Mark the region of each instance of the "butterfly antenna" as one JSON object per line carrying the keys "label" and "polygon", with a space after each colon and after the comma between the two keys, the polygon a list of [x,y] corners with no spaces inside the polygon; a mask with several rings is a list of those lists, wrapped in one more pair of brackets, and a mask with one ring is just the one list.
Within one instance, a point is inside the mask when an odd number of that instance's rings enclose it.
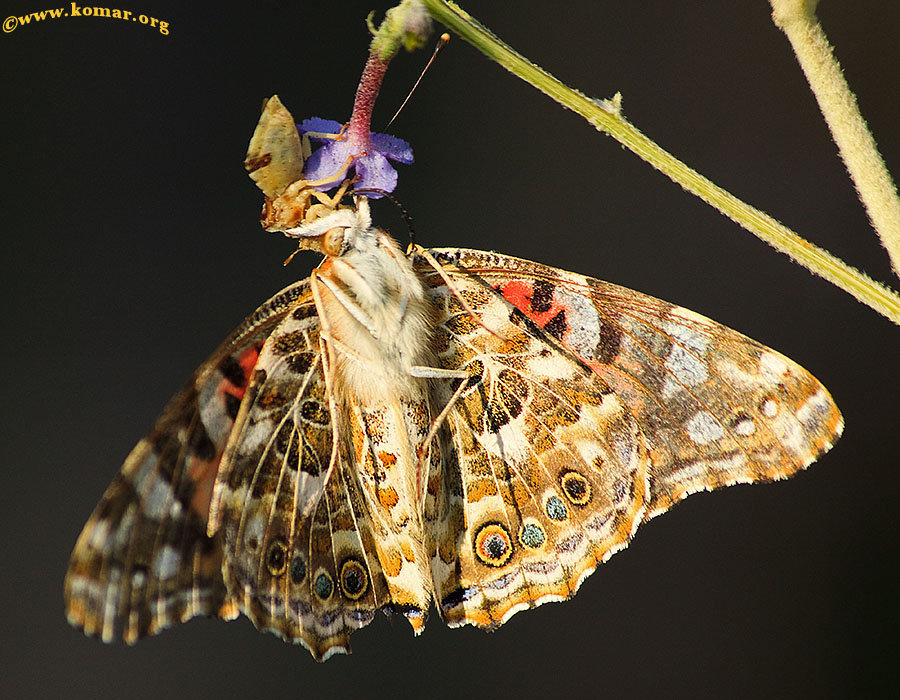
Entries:
{"label": "butterfly antenna", "polygon": [[415,246],[415,233],[411,217],[402,204],[390,192],[376,188],[358,188],[347,192],[348,195],[367,194],[377,194],[386,198],[396,206],[408,229],[409,235],[410,247]]}
{"label": "butterfly antenna", "polygon": [[386,132],[405,106],[419,85],[426,72],[430,67],[439,53],[446,45],[450,39],[449,33],[443,33],[440,37],[433,53],[431,57],[423,69],[419,77],[403,102],[383,130]]}

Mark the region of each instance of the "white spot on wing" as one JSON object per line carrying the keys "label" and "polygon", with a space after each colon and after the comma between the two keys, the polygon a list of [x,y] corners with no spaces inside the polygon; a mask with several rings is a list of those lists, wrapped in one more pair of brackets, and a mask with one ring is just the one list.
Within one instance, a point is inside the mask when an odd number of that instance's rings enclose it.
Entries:
{"label": "white spot on wing", "polygon": [[709,373],[704,362],[700,360],[692,353],[680,345],[673,345],[666,361],[666,367],[674,376],[667,376],[662,391],[663,397],[667,399],[679,389],[685,387],[691,387],[706,380]]}
{"label": "white spot on wing", "polygon": [[250,420],[246,422],[251,424],[245,427],[243,437],[243,447],[248,453],[252,452],[260,446],[267,444],[272,435],[272,424],[268,421],[262,420],[252,424]]}
{"label": "white spot on wing", "polygon": [[818,392],[805,401],[796,414],[799,421],[810,430],[815,430],[828,413],[831,403],[824,389],[820,389]]}
{"label": "white spot on wing", "polygon": [[[746,455],[739,451],[724,458],[713,460],[707,462],[709,470],[729,473],[734,472],[744,466],[746,462]],[[738,477],[737,473],[730,481],[734,482]]]}
{"label": "white spot on wing", "polygon": [[690,419],[686,425],[687,432],[691,440],[698,444],[706,444],[722,437],[724,433],[723,428],[713,415],[706,411],[699,411]]}
{"label": "white spot on wing", "polygon": [[149,480],[156,478],[156,474],[155,470],[158,462],[158,457],[152,449],[147,449],[147,455],[132,478],[135,490],[140,493],[144,491]]}
{"label": "white spot on wing", "polygon": [[[671,337],[675,343],[690,349],[700,356],[704,356],[709,344],[709,339],[704,335],[692,328],[679,322],[678,317],[671,317],[661,324],[662,330]],[[676,309],[680,314],[685,315],[686,309]]]}
{"label": "white spot on wing", "polygon": [[[600,443],[595,439],[579,439],[573,441],[573,446],[585,464],[593,464],[596,459],[604,460],[605,456],[602,451]],[[623,465],[628,463],[623,461]]]}
{"label": "white spot on wing", "polygon": [[809,452],[809,446],[803,429],[800,423],[794,417],[784,414],[773,422],[773,430],[782,445],[787,449],[796,454],[803,454]]}
{"label": "white spot on wing", "polygon": [[[673,376],[667,377],[662,389],[664,398],[669,398],[680,388],[694,386],[706,380],[709,373],[703,358],[708,349],[709,339],[689,326],[683,324],[678,317],[671,317],[661,324],[661,329],[672,338],[672,344],[666,360],[666,367]],[[684,315],[691,313],[684,309],[675,309],[679,314]]]}
{"label": "white spot on wing", "polygon": [[231,419],[225,414],[224,405],[221,400],[216,401],[216,392],[224,376],[217,370],[202,388],[197,400],[201,421],[210,439],[217,445],[224,444],[231,428]]}
{"label": "white spot on wing", "polygon": [[103,551],[105,546],[107,545],[107,539],[110,529],[109,520],[99,520],[94,526],[90,540],[90,547],[96,550]]}
{"label": "white spot on wing", "polygon": [[599,318],[596,309],[590,301],[583,296],[571,293],[557,286],[554,295],[565,308],[567,325],[569,329],[566,335],[566,343],[580,356],[586,358],[593,357],[595,351],[600,330]]}
{"label": "white spot on wing", "polygon": [[547,379],[566,379],[572,377],[572,372],[571,365],[555,353],[550,353],[545,356],[537,355],[528,359],[527,365],[529,373]]}
{"label": "white spot on wing", "polygon": [[150,517],[161,521],[167,515],[174,517],[179,516],[182,510],[181,505],[172,495],[170,485],[160,477],[157,477],[144,495],[142,502],[142,508],[145,514]]}
{"label": "white spot on wing", "polygon": [[180,553],[173,547],[166,545],[160,549],[153,564],[153,573],[159,579],[169,579],[174,577],[177,571],[180,560]]}
{"label": "white spot on wing", "polygon": [[734,432],[739,435],[746,436],[752,435],[756,429],[755,424],[751,418],[746,418],[735,425]]}
{"label": "white spot on wing", "polygon": [[759,363],[761,373],[765,380],[773,384],[781,383],[788,372],[788,367],[784,358],[772,352],[766,352],[761,355]]}
{"label": "white spot on wing", "polygon": [[519,462],[527,458],[532,448],[522,424],[521,417],[501,427],[497,433],[486,432],[478,435],[479,440],[486,450],[506,461]]}
{"label": "white spot on wing", "polygon": [[[255,539],[257,548],[258,547],[263,538],[264,530],[264,521],[262,517],[258,515],[249,520],[244,531],[244,541],[248,543],[248,547],[250,541]],[[256,548],[250,547],[251,550]]]}

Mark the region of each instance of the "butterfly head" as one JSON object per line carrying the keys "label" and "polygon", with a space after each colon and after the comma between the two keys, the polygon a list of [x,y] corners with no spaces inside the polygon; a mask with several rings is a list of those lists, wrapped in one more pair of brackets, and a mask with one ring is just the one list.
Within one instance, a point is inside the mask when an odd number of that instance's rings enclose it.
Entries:
{"label": "butterfly head", "polygon": [[299,249],[316,251],[331,257],[338,257],[356,247],[363,239],[370,238],[375,234],[372,228],[368,200],[364,197],[358,197],[355,208],[348,207],[330,211],[313,221],[284,231],[285,235],[298,241]]}

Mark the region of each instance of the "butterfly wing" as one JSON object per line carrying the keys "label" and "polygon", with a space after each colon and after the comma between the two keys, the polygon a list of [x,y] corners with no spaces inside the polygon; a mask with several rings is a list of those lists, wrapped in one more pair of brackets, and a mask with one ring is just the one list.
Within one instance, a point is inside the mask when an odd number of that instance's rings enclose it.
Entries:
{"label": "butterfly wing", "polygon": [[[842,429],[841,416],[824,387],[798,364],[732,330],[692,312],[618,286],[511,257],[477,251],[449,249],[433,252],[463,299],[469,289],[489,290],[505,303],[511,322],[522,314],[535,345],[564,356],[592,374],[598,391],[609,390],[633,418],[647,452],[647,491],[638,521],[657,515],[688,494],[737,483],[785,478],[813,461],[833,444]],[[564,551],[572,545],[560,536],[581,539],[573,525],[546,531],[546,541],[533,529],[528,535],[540,548],[509,532],[510,553],[505,552],[506,537],[494,529],[490,545],[508,559],[492,578],[482,575],[481,591],[499,589],[508,599],[496,609],[505,614],[574,592],[583,577],[595,569],[589,560],[567,568]],[[443,568],[455,569],[459,583],[442,609],[451,621],[489,626],[502,622],[470,581],[486,570],[478,560],[478,512],[470,497],[453,493],[447,501],[464,524],[465,540],[457,542],[461,560]],[[606,459],[592,473],[580,471],[578,477],[565,477],[567,466],[547,470],[543,488],[551,488],[569,511],[601,518],[612,514],[608,501],[579,503],[587,494],[596,495],[596,478],[615,482],[605,471],[622,468]],[[459,348],[468,341],[452,330],[454,324],[468,324],[472,335],[508,337],[498,313],[486,316],[476,308],[477,319],[448,313],[451,350],[441,356],[466,358]],[[484,437],[462,445],[465,424],[451,419],[448,424],[458,446],[461,491],[477,481],[479,453],[484,453]],[[530,397],[534,419],[566,449],[592,441],[587,427],[571,438],[545,417],[559,406],[542,407],[535,399],[555,378],[548,367],[541,386]],[[525,561],[550,569],[551,556],[541,560],[534,553],[555,550],[564,575],[548,574],[559,586],[554,595],[527,580]],[[514,522],[527,522],[515,497],[489,505],[490,512],[504,514]],[[526,419],[506,441],[525,440],[537,450],[545,443]],[[445,298],[455,295],[422,265],[422,271],[449,310],[457,307]],[[605,541],[610,547],[604,551],[587,534],[599,562],[627,543],[627,537]],[[533,362],[530,377],[541,377],[541,364]],[[593,440],[610,429],[598,423]],[[510,467],[500,463],[490,469],[495,475]]]}
{"label": "butterfly wing", "polygon": [[638,419],[652,454],[650,518],[692,493],[740,483],[782,479],[809,465],[830,448],[843,430],[843,419],[825,387],[801,366],[779,353],[699,314],[623,287],[511,257],[472,251],[460,251],[459,266],[483,279],[614,388]]}
{"label": "butterfly wing", "polygon": [[260,629],[272,631],[289,641],[300,642],[320,661],[337,652],[348,652],[351,632],[371,622],[377,609],[390,601],[382,568],[378,562],[369,511],[360,489],[355,463],[348,455],[349,446],[333,438],[340,433],[331,422],[341,418],[329,396],[315,305],[310,294],[288,313],[263,346],[217,478],[210,527],[223,535],[225,552],[224,576],[240,610]]}
{"label": "butterfly wing", "polygon": [[434,341],[441,367],[468,372],[469,378],[445,420],[442,474],[432,473],[428,484],[435,504],[431,520],[434,584],[442,615],[450,625],[473,624],[488,628],[499,626],[518,610],[570,597],[596,565],[626,545],[644,514],[648,495],[648,457],[644,439],[632,414],[607,384],[482,281],[453,273],[450,290],[437,274],[427,277],[440,318]]}
{"label": "butterfly wing", "polygon": [[69,621],[89,635],[108,641],[123,639],[129,643],[196,615],[235,615],[221,574],[222,538],[207,536],[207,520],[213,484],[221,457],[263,340],[306,287],[305,281],[286,288],[248,317],[196,372],[191,380],[168,404],[148,435],[136,445],[86,524],[72,553],[64,586],[64,597]]}

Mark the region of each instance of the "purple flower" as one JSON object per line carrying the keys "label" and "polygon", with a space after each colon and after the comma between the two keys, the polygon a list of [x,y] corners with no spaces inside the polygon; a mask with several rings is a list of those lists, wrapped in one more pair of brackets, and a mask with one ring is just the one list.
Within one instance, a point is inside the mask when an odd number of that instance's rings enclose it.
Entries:
{"label": "purple flower", "polygon": [[[347,175],[343,170],[352,156],[359,156],[352,159],[348,171],[352,170],[358,178],[353,187],[357,189],[372,188],[392,192],[397,184],[398,174],[388,160],[410,165],[414,160],[410,145],[404,140],[385,134],[370,133],[368,138],[353,138],[348,130],[340,140],[310,136],[310,140],[324,143],[307,159],[303,171],[304,179],[310,181],[335,178],[333,182],[316,187],[321,192],[337,187]],[[297,127],[301,135],[311,132],[334,134],[340,133],[343,125],[335,121],[318,118],[311,118],[304,121]],[[369,193],[369,198],[380,198],[378,193]]]}

